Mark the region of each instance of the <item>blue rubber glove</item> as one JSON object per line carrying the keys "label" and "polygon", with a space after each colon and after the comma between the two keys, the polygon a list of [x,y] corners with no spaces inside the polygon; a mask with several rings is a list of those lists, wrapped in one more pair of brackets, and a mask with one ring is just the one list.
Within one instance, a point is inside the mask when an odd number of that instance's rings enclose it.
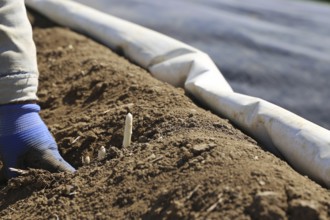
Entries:
{"label": "blue rubber glove", "polygon": [[23,169],[28,167],[48,170],[52,172],[64,171],[73,172],[76,170],[63,159],[59,153],[57,145],[54,139],[50,133],[47,127],[39,116],[40,107],[36,104],[9,104],[0,106],[0,155],[4,164],[3,175],[8,179],[17,175],[8,169],[13,168]]}

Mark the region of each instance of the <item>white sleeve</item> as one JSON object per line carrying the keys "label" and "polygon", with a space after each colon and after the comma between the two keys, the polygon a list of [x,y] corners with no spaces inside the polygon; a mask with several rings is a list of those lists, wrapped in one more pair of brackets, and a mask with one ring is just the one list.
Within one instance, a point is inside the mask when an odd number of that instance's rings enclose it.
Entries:
{"label": "white sleeve", "polygon": [[36,95],[38,83],[38,72],[36,56],[36,50],[32,35],[32,29],[28,19],[24,3],[24,0],[0,0],[0,104],[4,104],[19,101],[35,100],[37,99]]}

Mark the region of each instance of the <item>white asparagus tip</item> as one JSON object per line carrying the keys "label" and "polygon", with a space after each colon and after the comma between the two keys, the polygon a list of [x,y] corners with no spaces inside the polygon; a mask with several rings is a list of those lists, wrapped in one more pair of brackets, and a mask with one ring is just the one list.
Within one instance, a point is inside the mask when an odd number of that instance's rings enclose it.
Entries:
{"label": "white asparagus tip", "polygon": [[133,117],[131,113],[128,113],[126,117],[125,124],[124,134],[123,143],[123,147],[127,147],[130,146],[131,142],[132,131]]}
{"label": "white asparagus tip", "polygon": [[90,162],[90,158],[87,154],[87,156],[83,156],[82,159],[82,163],[85,164],[89,164]]}
{"label": "white asparagus tip", "polygon": [[98,151],[98,160],[103,160],[106,156],[106,150],[104,146],[101,146],[99,150]]}

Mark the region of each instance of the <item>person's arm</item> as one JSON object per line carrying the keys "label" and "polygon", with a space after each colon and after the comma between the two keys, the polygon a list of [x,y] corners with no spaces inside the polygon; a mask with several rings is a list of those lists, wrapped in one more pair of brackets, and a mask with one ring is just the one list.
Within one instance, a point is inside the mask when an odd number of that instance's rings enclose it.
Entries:
{"label": "person's arm", "polygon": [[39,115],[40,107],[36,103],[37,99],[38,73],[35,45],[32,36],[32,29],[27,17],[24,0],[0,0],[0,156],[4,165],[2,173],[7,179],[16,175],[16,173],[10,171],[9,167],[23,169],[28,167],[45,169],[53,172],[60,171],[66,171],[73,172],[76,170],[62,158],[58,151],[57,144]]}

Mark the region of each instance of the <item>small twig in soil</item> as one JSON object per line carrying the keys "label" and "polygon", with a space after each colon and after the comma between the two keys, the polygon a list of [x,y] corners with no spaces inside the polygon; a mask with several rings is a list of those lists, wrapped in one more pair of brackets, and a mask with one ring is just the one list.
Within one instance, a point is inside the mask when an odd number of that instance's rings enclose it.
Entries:
{"label": "small twig in soil", "polygon": [[134,103],[127,103],[129,104],[124,104],[118,107],[121,108],[125,108],[125,107],[129,108],[134,106]]}
{"label": "small twig in soil", "polygon": [[9,208],[10,210],[14,212],[16,212],[16,210],[14,208],[10,207]]}
{"label": "small twig in soil", "polygon": [[155,157],[157,156],[153,153],[145,159],[145,161],[149,161],[149,160],[157,158]]}
{"label": "small twig in soil", "polygon": [[113,110],[111,109],[109,109],[101,113],[104,114],[105,114]]}
{"label": "small twig in soil", "polygon": [[113,108],[107,110],[102,112],[102,114],[105,114],[112,111],[116,111],[114,110],[119,109],[126,108],[124,107],[130,108],[134,106],[134,103],[130,103],[126,104]]}
{"label": "small twig in soil", "polygon": [[79,136],[75,138],[71,143],[72,144],[73,144],[78,141],[81,137],[82,136]]}
{"label": "small twig in soil", "polygon": [[219,199],[207,209],[206,212],[209,213],[213,211],[217,206],[218,204],[222,202],[223,198],[222,200],[222,193],[218,194],[217,198]]}
{"label": "small twig in soil", "polygon": [[10,167],[9,170],[13,172],[17,172],[16,173],[24,175],[25,174],[29,173],[29,171],[27,170],[25,170],[13,168]]}
{"label": "small twig in soil", "polygon": [[186,197],[186,200],[189,200],[195,192],[199,189],[200,185],[199,183]]}
{"label": "small twig in soil", "polygon": [[164,157],[162,156],[157,157],[159,158],[155,158],[155,159],[150,161],[150,163],[154,163],[162,159]]}
{"label": "small twig in soil", "polygon": [[64,193],[63,191],[64,195],[68,196],[72,196],[77,194],[79,193],[75,191],[76,189],[77,188],[71,185],[67,185],[65,188]]}

